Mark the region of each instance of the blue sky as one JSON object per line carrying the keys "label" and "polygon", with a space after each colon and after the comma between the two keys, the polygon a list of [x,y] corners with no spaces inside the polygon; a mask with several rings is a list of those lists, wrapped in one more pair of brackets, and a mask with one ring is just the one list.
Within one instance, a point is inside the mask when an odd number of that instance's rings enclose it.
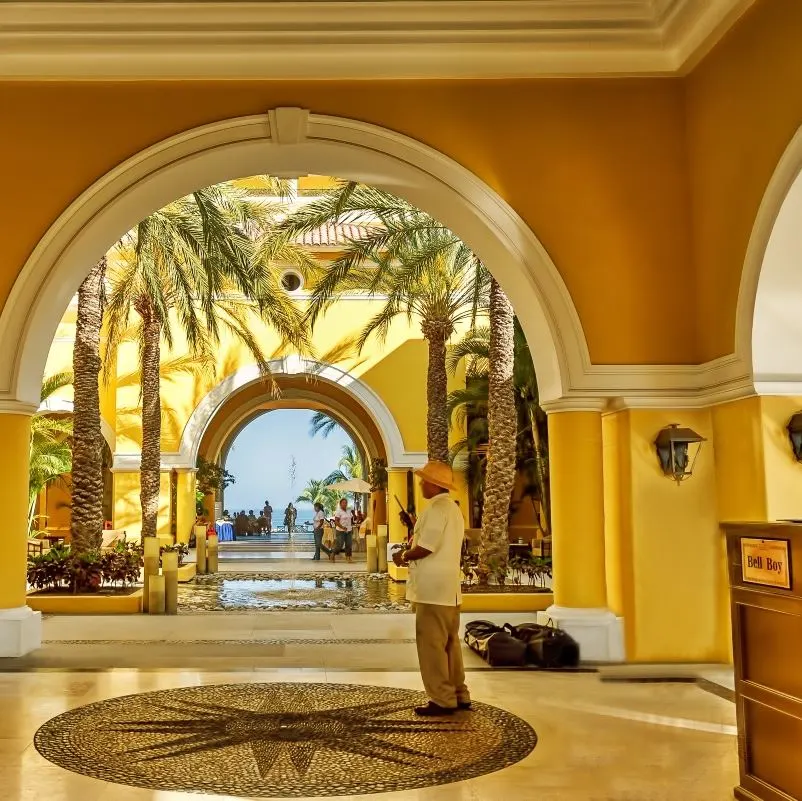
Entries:
{"label": "blue sky", "polygon": [[[310,479],[322,479],[336,468],[345,444],[351,444],[351,439],[339,425],[325,440],[321,435],[309,436],[309,424],[314,412],[306,410],[275,410],[261,416],[242,430],[233,443],[227,459],[226,469],[236,477],[236,482],[227,488],[225,494],[225,506],[230,512],[262,508],[265,499],[269,500],[274,510],[274,523],[277,512],[282,511],[290,500],[294,501]],[[297,465],[295,486],[291,488],[289,479],[290,462],[293,455]],[[311,516],[312,508],[306,504],[298,504],[299,520]]]}

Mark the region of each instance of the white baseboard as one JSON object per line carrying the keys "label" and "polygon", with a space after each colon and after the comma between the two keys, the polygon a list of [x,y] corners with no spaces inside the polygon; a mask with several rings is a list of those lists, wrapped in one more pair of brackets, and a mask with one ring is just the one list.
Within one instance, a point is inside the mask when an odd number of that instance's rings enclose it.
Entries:
{"label": "white baseboard", "polygon": [[18,657],[23,656],[41,647],[42,629],[41,612],[36,612],[25,606],[11,609],[0,610],[0,657]]}

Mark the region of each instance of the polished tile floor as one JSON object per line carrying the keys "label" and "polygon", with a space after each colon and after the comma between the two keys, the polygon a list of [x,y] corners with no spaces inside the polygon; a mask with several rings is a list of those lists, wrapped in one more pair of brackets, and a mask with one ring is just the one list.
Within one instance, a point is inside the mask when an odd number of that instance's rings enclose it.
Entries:
{"label": "polished tile floor", "polygon": [[[47,762],[33,747],[33,737],[39,726],[60,713],[96,701],[153,690],[221,684],[287,682],[351,684],[421,690],[415,659],[412,616],[281,612],[264,614],[215,614],[176,618],[50,618],[45,621],[45,647],[27,660],[0,660],[0,800],[5,801],[189,801],[203,796],[126,787],[74,774]],[[731,672],[725,668],[655,667],[635,672],[627,668],[570,674],[488,670],[478,658],[467,652],[468,679],[475,698],[523,717],[538,733],[538,745],[528,757],[506,769],[471,780],[424,789],[354,797],[392,801],[497,801],[505,798],[538,801],[727,801],[737,780],[735,713],[731,699]],[[668,674],[688,679],[698,674],[702,681],[655,682]]]}

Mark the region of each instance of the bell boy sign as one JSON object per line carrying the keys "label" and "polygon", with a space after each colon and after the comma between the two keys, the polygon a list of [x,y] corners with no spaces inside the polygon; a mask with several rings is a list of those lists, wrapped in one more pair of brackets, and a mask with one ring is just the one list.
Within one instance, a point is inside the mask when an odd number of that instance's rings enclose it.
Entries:
{"label": "bell boy sign", "polygon": [[770,539],[741,538],[742,576],[744,582],[785,589],[791,589],[790,549],[788,540]]}

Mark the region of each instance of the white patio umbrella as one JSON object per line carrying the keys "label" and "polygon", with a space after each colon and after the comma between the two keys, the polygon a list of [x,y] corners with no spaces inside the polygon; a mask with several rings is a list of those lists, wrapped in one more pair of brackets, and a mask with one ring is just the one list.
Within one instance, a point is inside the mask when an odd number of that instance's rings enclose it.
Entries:
{"label": "white patio umbrella", "polygon": [[371,491],[371,485],[365,480],[358,478],[353,478],[348,480],[335,483],[327,486],[327,489],[343,492],[369,494]]}

